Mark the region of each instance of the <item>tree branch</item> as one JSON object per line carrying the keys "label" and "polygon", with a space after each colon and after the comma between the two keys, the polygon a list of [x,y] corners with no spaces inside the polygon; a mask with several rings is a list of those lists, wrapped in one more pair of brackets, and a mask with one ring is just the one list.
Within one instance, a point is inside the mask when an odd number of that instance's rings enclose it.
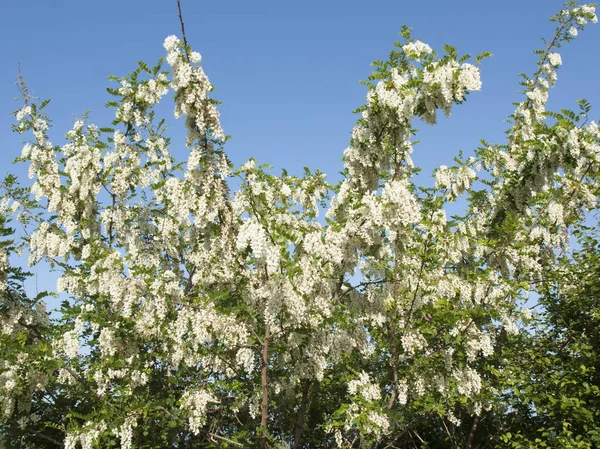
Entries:
{"label": "tree branch", "polygon": [[469,434],[466,442],[465,449],[471,449],[473,442],[476,430],[478,426],[480,418],[480,416],[476,416],[475,418]]}
{"label": "tree branch", "polygon": [[184,43],[185,51],[186,58],[188,63],[190,63],[189,53],[188,52],[188,45],[186,36],[184,23],[181,10],[181,5],[180,0],[177,0],[178,13],[181,26],[183,42]]}
{"label": "tree branch", "polygon": [[261,415],[261,428],[260,445],[261,449],[268,449],[269,447],[267,437],[268,413],[268,377],[267,373],[268,367],[268,351],[270,335],[270,324],[267,317],[265,317],[265,326],[264,341],[262,353],[262,363],[261,380],[262,392]]}
{"label": "tree branch", "polygon": [[[399,357],[397,343],[397,331],[396,327],[398,319],[398,312],[397,307],[395,307],[394,314],[394,320],[391,324],[390,328],[391,332],[392,368],[393,384],[392,389],[392,393],[386,408],[391,409],[394,405],[397,397],[399,380],[398,375]],[[398,253],[399,249],[398,244],[398,239],[396,236],[394,243],[393,294],[394,300],[397,300],[398,296],[398,283],[397,279],[398,261]]]}
{"label": "tree branch", "polygon": [[238,442],[234,441],[230,439],[214,433],[210,432],[209,431],[208,435],[213,438],[232,444],[239,447],[244,447],[244,445]]}
{"label": "tree branch", "polygon": [[303,387],[301,403],[298,412],[296,421],[295,428],[294,442],[293,449],[299,449],[301,444],[302,436],[304,428],[304,417],[306,409],[308,402],[308,397],[310,389],[311,383],[307,378],[303,382]]}
{"label": "tree branch", "polygon": [[48,442],[52,443],[57,446],[60,447],[64,447],[64,444],[61,442],[44,434],[40,433],[35,433],[31,435],[35,438],[39,438]]}

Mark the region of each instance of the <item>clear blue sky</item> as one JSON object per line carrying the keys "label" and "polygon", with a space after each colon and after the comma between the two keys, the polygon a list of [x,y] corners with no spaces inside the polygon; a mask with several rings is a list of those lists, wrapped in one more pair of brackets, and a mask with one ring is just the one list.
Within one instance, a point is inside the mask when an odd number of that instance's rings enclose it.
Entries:
{"label": "clear blue sky", "polygon": [[[323,169],[333,182],[342,166],[340,161],[356,117],[350,112],[364,102],[366,89],[357,82],[370,74],[370,61],[385,59],[403,23],[413,28],[414,35],[441,52],[444,42],[457,46],[461,53],[477,54],[487,49],[495,56],[482,64],[483,89],[454,110],[452,118],[432,128],[422,125],[421,144],[415,147],[414,161],[428,172],[437,165],[450,163],[460,148],[469,154],[482,138],[495,143],[502,142],[506,116],[513,110],[512,102],[519,100],[518,72],[532,73],[537,58],[532,51],[542,46],[540,36],[550,37],[555,27],[547,20],[561,8],[560,0],[518,0],[496,1],[470,0],[430,0],[426,2],[394,0],[247,1],[239,0],[215,1],[181,0],[189,43],[203,55],[203,67],[216,88],[215,97],[224,103],[220,109],[224,132],[233,136],[226,150],[236,165],[252,157],[272,164],[277,171],[285,166],[292,173],[300,173],[303,166]],[[20,107],[15,81],[18,63],[30,89],[42,98],[53,99],[48,111],[54,120],[52,141],[59,144],[74,118],[91,109],[91,119],[101,126],[113,119],[103,107],[109,97],[105,90],[108,75],[124,76],[134,69],[139,59],[151,63],[164,56],[163,39],[170,34],[181,35],[175,0],[31,0],[25,1],[3,0],[0,18],[2,68],[0,75],[0,143],[3,147],[1,176],[11,171],[24,174],[24,167],[15,168],[8,165],[21,151],[23,137],[10,133],[11,111]],[[599,71],[600,25],[592,25],[561,52],[564,65],[559,71],[558,87],[551,93],[551,108],[576,108],[576,100],[585,97],[595,105],[593,118],[600,116],[600,92]],[[177,155],[184,157],[180,123],[171,128]]]}

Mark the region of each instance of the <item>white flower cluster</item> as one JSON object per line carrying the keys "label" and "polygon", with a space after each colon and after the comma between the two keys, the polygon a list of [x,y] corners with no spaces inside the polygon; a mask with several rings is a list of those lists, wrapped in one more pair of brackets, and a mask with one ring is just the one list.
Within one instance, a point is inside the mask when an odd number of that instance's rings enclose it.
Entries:
{"label": "white flower cluster", "polygon": [[415,197],[409,190],[409,184],[405,179],[394,180],[385,184],[381,193],[381,198],[384,210],[383,214],[386,223],[390,226],[405,226],[414,224],[421,221],[421,214],[420,207]]}
{"label": "white flower cluster", "polygon": [[[355,403],[350,404],[345,413],[345,422],[343,428],[346,432],[352,429],[358,429],[363,435],[372,437],[375,441],[382,440],[390,430],[390,421],[387,415],[378,410],[372,409],[362,409]],[[343,439],[340,427],[336,428],[334,432],[334,438],[338,447],[342,447]],[[334,429],[328,428],[329,432]]]}
{"label": "white flower cluster", "polygon": [[255,353],[249,348],[242,348],[238,350],[236,357],[239,366],[240,366],[249,374],[253,372],[255,368]]}
{"label": "white flower cluster", "polygon": [[49,223],[44,222],[32,236],[30,242],[30,250],[29,259],[30,265],[35,264],[45,256],[52,258],[58,257],[62,258],[66,257],[70,248],[62,231],[55,229],[51,229]]}
{"label": "white flower cluster", "polygon": [[402,345],[406,353],[410,356],[414,356],[416,351],[422,350],[427,347],[427,341],[417,330],[411,330],[413,331],[408,331],[403,334],[401,339]]}
{"label": "white flower cluster", "polygon": [[6,284],[7,280],[7,272],[9,267],[8,258],[8,254],[5,249],[1,249],[0,252],[0,295],[3,295],[6,290],[7,286]]}
{"label": "white flower cluster", "polygon": [[[85,136],[82,130],[83,126],[83,121],[77,121],[70,133],[71,142],[62,147],[63,154],[68,158],[64,166],[64,172],[71,179],[71,184],[68,191],[72,198],[84,202],[89,206],[84,209],[82,217],[87,219],[92,218],[93,210],[91,206],[92,202],[87,200],[90,198],[95,198],[99,193],[101,186],[98,181],[102,168],[100,161],[100,153],[99,149],[88,144],[88,136]],[[97,130],[94,126],[90,126],[87,130],[91,138],[97,138]]]}
{"label": "white flower cluster", "polygon": [[81,449],[93,449],[97,440],[102,432],[106,431],[107,427],[106,423],[103,421],[96,423],[89,421],[83,427],[83,429],[76,433],[67,432],[64,442],[64,449],[77,449],[78,443],[81,445]]}
{"label": "white flower cluster", "polygon": [[478,393],[479,393],[482,387],[482,382],[481,377],[477,371],[467,365],[461,369],[454,370],[453,376],[457,382],[457,388],[459,393],[468,397],[472,397]]}
{"label": "white flower cluster", "polygon": [[428,45],[418,40],[417,41],[411,42],[402,46],[402,49],[407,56],[414,59],[418,61],[424,57],[432,53],[433,52],[432,48]]}
{"label": "white flower cluster", "polygon": [[142,102],[148,105],[153,105],[159,103],[162,97],[168,93],[168,83],[166,75],[163,72],[157,75],[156,79],[151,79],[141,84],[135,93],[135,97],[137,101]]}
{"label": "white flower cluster", "polygon": [[[491,337],[487,334],[477,331],[478,332],[472,331],[475,335],[468,338],[466,345],[466,352],[468,361],[475,361],[478,354],[481,353],[482,356],[486,357],[490,356],[494,353],[494,349],[493,344]],[[473,329],[477,329],[476,328],[472,326]]]}
{"label": "white flower cluster", "polygon": [[[217,312],[212,304],[208,304],[203,307],[185,307],[179,312],[175,321],[169,326],[170,332],[170,338],[168,358],[175,367],[182,363],[188,366],[196,366],[199,362],[198,349],[205,345],[209,345],[217,341],[223,345],[236,346],[247,342],[248,334],[246,326],[239,322],[233,317]],[[206,362],[211,367],[218,362],[211,360]]]}
{"label": "white flower cluster", "polygon": [[208,392],[204,390],[197,390],[195,391],[186,391],[181,398],[181,408],[187,413],[189,422],[190,430],[194,436],[198,434],[201,426],[206,422],[206,411],[209,404],[216,401],[216,398]]}
{"label": "white flower cluster", "polygon": [[175,91],[176,102],[175,117],[187,116],[188,135],[186,141],[188,146],[198,139],[203,139],[206,132],[211,131],[218,140],[224,140],[224,134],[219,121],[219,114],[214,104],[207,95],[213,88],[201,67],[192,65],[200,62],[200,55],[196,53],[189,54],[190,62],[187,61],[182,42],[174,36],[168,36],[163,44],[167,52],[167,62],[172,68],[173,77],[172,86]]}
{"label": "white flower cluster", "polygon": [[367,413],[367,422],[363,424],[361,429],[366,435],[371,434],[376,435],[378,439],[383,438],[388,432],[390,427],[390,423],[389,419],[385,414],[372,410]]}
{"label": "white flower cluster", "polygon": [[[428,94],[423,100],[424,104],[427,109],[427,114],[422,117],[425,121],[432,124],[436,123],[436,114],[435,112],[438,107],[444,112],[446,116],[450,115],[451,109],[454,102],[465,100],[464,99],[465,94],[469,91],[477,91],[481,89],[480,72],[478,68],[472,65],[467,63],[460,65],[454,61],[449,61],[446,63],[435,62],[423,73],[423,82],[428,90]],[[458,77],[454,76],[458,71]]]}
{"label": "white flower cluster", "polygon": [[455,415],[453,410],[448,410],[446,414],[446,417],[450,423],[451,423],[455,426],[459,427],[461,425],[462,421]]}
{"label": "white flower cluster", "polygon": [[399,404],[402,405],[406,405],[408,398],[408,391],[409,391],[407,382],[403,380],[398,383],[397,390],[397,399]]}
{"label": "white flower cluster", "polygon": [[435,177],[435,187],[438,189],[446,189],[445,195],[450,199],[454,199],[466,191],[470,189],[472,183],[477,177],[477,176],[474,170],[467,166],[462,166],[455,170],[451,169],[444,165],[442,165],[436,170]]}
{"label": "white flower cluster", "polygon": [[32,114],[32,110],[31,106],[27,105],[18,111],[16,115],[16,120],[19,122],[23,121],[26,117],[27,116]]}
{"label": "white flower cluster", "polygon": [[539,116],[541,116],[545,111],[545,106],[548,100],[548,93],[547,89],[538,88],[534,88],[534,89],[526,93],[528,99],[531,101],[533,112]]}
{"label": "white flower cluster", "polygon": [[2,362],[2,367],[3,371],[0,375],[0,386],[4,391],[9,393],[13,391],[17,385],[18,375],[16,370],[5,365],[6,362]]}
{"label": "white flower cluster", "polygon": [[113,330],[109,328],[102,328],[100,332],[99,343],[99,348],[103,356],[112,356],[117,352],[118,348]]}
{"label": "white flower cluster", "polygon": [[253,255],[257,262],[266,264],[267,269],[271,273],[277,272],[279,265],[279,248],[270,244],[266,230],[257,222],[253,220],[245,220],[239,231],[236,242],[236,248],[240,251],[245,251],[249,245]]}
{"label": "white flower cluster", "polygon": [[550,223],[556,226],[562,226],[564,223],[564,209],[561,203],[553,202],[548,206],[547,211],[548,216]]}
{"label": "white flower cluster", "polygon": [[369,374],[363,371],[358,377],[360,378],[352,380],[348,382],[348,391],[351,395],[355,395],[359,394],[368,402],[372,402],[381,399],[381,392],[379,386],[376,384],[372,383]]}
{"label": "white flower cluster", "polygon": [[459,89],[463,89],[464,92],[469,91],[479,91],[482,86],[480,75],[480,69],[472,64],[465,63],[461,65],[458,77],[458,83]]}
{"label": "white flower cluster", "polygon": [[68,331],[63,334],[63,336],[57,343],[57,350],[64,353],[67,357],[71,359],[75,359],[78,355],[80,345],[78,336],[75,331]]}
{"label": "white flower cluster", "polygon": [[133,428],[137,427],[137,421],[135,416],[131,415],[126,418],[124,422],[115,433],[120,439],[120,449],[131,449],[132,445],[133,432]]}
{"label": "white flower cluster", "polygon": [[[140,127],[149,123],[147,118],[142,113],[141,109],[135,105],[135,103],[129,99],[127,99],[120,104],[115,113],[115,118],[119,121],[129,125],[135,125],[136,127]],[[128,81],[123,83],[128,86]]]}
{"label": "white flower cluster", "polygon": [[559,53],[549,53],[548,56],[549,63],[553,66],[556,67],[560,66],[562,63],[562,59]]}
{"label": "white flower cluster", "polygon": [[573,9],[573,14],[577,16],[577,23],[580,25],[585,25],[589,19],[593,23],[598,23],[598,18],[596,14],[596,5],[582,5]]}

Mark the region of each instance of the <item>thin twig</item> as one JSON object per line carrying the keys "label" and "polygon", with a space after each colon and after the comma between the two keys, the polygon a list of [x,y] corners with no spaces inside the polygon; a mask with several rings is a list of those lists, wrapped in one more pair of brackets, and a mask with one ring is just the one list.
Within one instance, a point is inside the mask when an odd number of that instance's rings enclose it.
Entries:
{"label": "thin twig", "polygon": [[177,0],[177,3],[179,18],[181,26],[183,41],[185,49],[185,53],[186,57],[188,63],[190,63],[190,60],[188,52],[188,47],[184,23],[181,10],[181,5],[180,0]]}
{"label": "thin twig", "polygon": [[18,79],[16,83],[19,90],[24,100],[26,106],[32,100],[37,98],[35,97],[30,94],[21,72],[20,61],[18,64],[18,76],[17,74]]}
{"label": "thin twig", "polygon": [[240,447],[244,448],[244,445],[240,443],[214,433],[208,433],[208,435],[212,437],[234,445]]}
{"label": "thin twig", "polygon": [[263,347],[261,359],[262,359],[261,382],[262,391],[261,412],[261,428],[260,445],[261,449],[268,449],[269,447],[267,435],[268,417],[268,398],[269,394],[268,387],[269,389],[268,380],[268,364],[269,358],[268,354],[270,334],[270,324],[267,317],[265,317],[265,330],[263,342]]}
{"label": "thin twig", "polygon": [[[29,433],[30,436],[34,438],[38,438],[54,444],[60,447],[64,447],[64,444],[62,442],[42,433],[37,431],[34,429],[29,428],[24,430]],[[18,422],[14,419],[10,419],[10,421],[14,424],[18,424]],[[4,443],[4,440],[0,439],[0,443]],[[5,446],[0,446],[0,447],[4,447]]]}
{"label": "thin twig", "polygon": [[[392,372],[393,380],[392,393],[386,408],[391,409],[394,405],[397,397],[399,380],[398,375],[399,357],[397,343],[397,331],[396,326],[398,319],[398,311],[397,307],[394,307],[394,320],[391,326],[391,338],[392,360]],[[398,283],[397,279],[398,261],[398,254],[399,250],[398,241],[398,237],[396,237],[394,244],[393,293],[394,300],[397,300],[398,296]]]}
{"label": "thin twig", "polygon": [[50,442],[57,446],[62,447],[65,445],[61,442],[44,434],[40,433],[35,433],[31,435],[36,438],[39,438],[48,442]]}

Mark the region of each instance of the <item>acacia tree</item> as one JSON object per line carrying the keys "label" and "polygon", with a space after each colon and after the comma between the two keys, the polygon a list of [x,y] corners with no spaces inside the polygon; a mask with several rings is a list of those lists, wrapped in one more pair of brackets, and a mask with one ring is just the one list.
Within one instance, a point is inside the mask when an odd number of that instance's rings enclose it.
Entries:
{"label": "acacia tree", "polygon": [[[179,447],[411,447],[470,447],[514,443],[506,425],[514,414],[504,404],[507,392],[519,387],[510,376],[519,327],[530,319],[522,306],[529,292],[546,292],[544,280],[559,267],[573,229],[598,207],[600,132],[596,123],[588,121],[589,105],[581,100],[579,112],[546,112],[546,102],[562,60],[556,50],[596,18],[594,6],[570,3],[554,18],[556,33],[539,55],[537,71],[522,81],[523,97],[512,117],[506,145],[483,144],[472,157],[436,169],[434,188],[417,187],[412,178],[417,171],[410,158],[418,119],[433,126],[440,111],[447,115],[481,85],[478,64],[486,52],[471,62],[448,45],[441,56],[403,29],[402,40],[366,82],[368,94],[344,157],[344,179],[330,186],[323,173],[307,171],[304,176],[274,175],[251,159],[236,170],[227,158],[213,88],[200,65],[200,55],[173,35],[165,40],[167,70],[140,63],[138,69],[109,89],[116,115],[111,127],[96,127],[86,117],[75,122],[62,147],[49,142],[49,120],[21,83],[25,104],[16,114],[16,132],[34,134],[19,159],[29,163],[33,201],[43,207],[42,214],[32,212],[32,201],[22,198],[11,204],[34,223],[29,242],[31,265],[44,260],[60,273],[57,290],[65,295],[60,317],[50,326],[44,322],[43,345],[24,330],[13,340],[12,311],[3,314],[3,341],[10,352],[0,368],[0,401],[8,424],[1,428],[9,447]],[[153,107],[173,90],[176,117],[185,119],[189,156],[186,164],[173,160],[165,121],[156,117]],[[469,204],[463,216],[446,217],[447,205],[465,196]],[[230,178],[238,177],[239,190],[231,192]]]}

